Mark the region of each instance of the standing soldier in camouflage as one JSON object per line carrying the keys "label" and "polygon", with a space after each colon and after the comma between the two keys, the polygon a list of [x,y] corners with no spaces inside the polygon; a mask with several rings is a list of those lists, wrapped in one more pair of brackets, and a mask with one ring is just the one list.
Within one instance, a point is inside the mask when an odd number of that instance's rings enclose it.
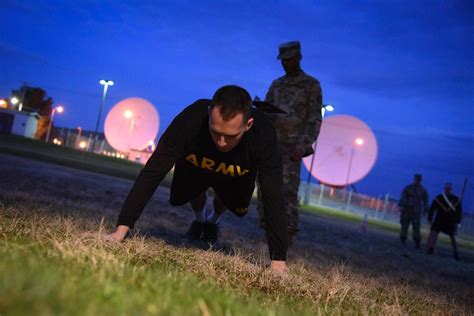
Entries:
{"label": "standing soldier in camouflage", "polygon": [[[285,75],[273,81],[267,93],[265,101],[270,103],[286,112],[286,114],[267,114],[276,130],[278,138],[278,142],[282,156],[283,164],[284,198],[285,196],[288,218],[288,244],[291,245],[298,230],[298,193],[302,158],[313,153],[312,145],[318,137],[322,120],[322,93],[319,81],[305,73],[300,66],[302,55],[299,41],[294,41],[279,45],[279,54],[276,58],[281,60]],[[261,226],[265,225],[262,204],[259,200],[259,214]]]}
{"label": "standing soldier in camouflage", "polygon": [[414,174],[414,183],[405,187],[402,192],[399,204],[400,208],[400,221],[401,227],[400,238],[402,245],[405,245],[408,233],[409,224],[412,223],[413,239],[415,242],[415,247],[419,250],[421,241],[420,229],[421,223],[421,214],[426,215],[429,207],[428,202],[428,194],[426,189],[421,184],[422,176],[419,174]]}

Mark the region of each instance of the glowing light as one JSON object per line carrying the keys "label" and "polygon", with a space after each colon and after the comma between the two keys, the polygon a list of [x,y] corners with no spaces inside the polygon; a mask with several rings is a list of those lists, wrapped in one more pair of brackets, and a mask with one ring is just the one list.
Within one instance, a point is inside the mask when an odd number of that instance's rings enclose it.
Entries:
{"label": "glowing light", "polygon": [[15,105],[19,103],[19,99],[16,97],[12,97],[11,100],[10,100],[13,105]]}
{"label": "glowing light", "polygon": [[335,111],[334,110],[334,106],[330,104],[326,104],[328,105],[324,105],[325,110],[329,112]]}
{"label": "glowing light", "polygon": [[61,106],[56,107],[55,109],[58,113],[62,113],[64,110],[65,109]]}
{"label": "glowing light", "polygon": [[79,146],[81,149],[85,149],[87,146],[87,142],[86,141],[82,141],[79,143]]}
{"label": "glowing light", "polygon": [[6,108],[7,106],[7,102],[4,100],[0,100],[0,108]]}
{"label": "glowing light", "polygon": [[113,86],[114,84],[115,83],[111,80],[105,80],[103,79],[98,82],[102,85],[106,85]]}
{"label": "glowing light", "polygon": [[356,144],[360,146],[364,144],[364,140],[361,138],[357,138],[355,141]]}
{"label": "glowing light", "polygon": [[133,117],[133,112],[129,110],[126,110],[124,113],[125,118],[129,119]]}

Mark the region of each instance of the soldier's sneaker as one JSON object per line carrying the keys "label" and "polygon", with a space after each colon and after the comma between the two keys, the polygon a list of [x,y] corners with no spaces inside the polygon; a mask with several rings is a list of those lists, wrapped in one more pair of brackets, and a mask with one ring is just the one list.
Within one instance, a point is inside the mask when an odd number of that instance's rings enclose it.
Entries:
{"label": "soldier's sneaker", "polygon": [[214,223],[205,222],[203,228],[203,234],[201,240],[214,244],[218,242],[219,229],[218,224],[212,224]]}
{"label": "soldier's sneaker", "polygon": [[454,255],[454,259],[457,261],[461,261],[461,259],[457,253],[455,254]]}
{"label": "soldier's sneaker", "polygon": [[194,221],[193,221],[186,234],[187,238],[192,241],[201,240],[203,236],[205,228],[205,223]]}
{"label": "soldier's sneaker", "polygon": [[429,255],[433,255],[434,253],[434,249],[433,248],[429,248],[427,251],[427,252]]}

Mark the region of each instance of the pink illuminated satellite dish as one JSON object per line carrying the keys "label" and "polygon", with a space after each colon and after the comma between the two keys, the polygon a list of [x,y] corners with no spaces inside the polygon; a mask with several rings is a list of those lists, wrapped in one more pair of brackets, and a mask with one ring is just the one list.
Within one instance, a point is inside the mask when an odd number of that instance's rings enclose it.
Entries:
{"label": "pink illuminated satellite dish", "polygon": [[154,141],[157,135],[159,128],[159,116],[155,107],[149,102],[140,98],[128,98],[121,101],[114,106],[107,115],[104,128],[106,140],[116,150],[122,152],[128,152],[131,150],[142,150],[149,146],[150,141]]}
{"label": "pink illuminated satellite dish", "polygon": [[[315,152],[314,162],[311,174],[322,183],[337,186],[347,186],[360,180],[368,174],[374,165],[377,157],[378,148],[376,139],[370,128],[363,122],[355,117],[344,115],[335,115],[323,119],[322,125]],[[305,166],[309,171],[311,168],[312,156],[308,156],[303,161]],[[316,142],[312,147],[316,146]]]}

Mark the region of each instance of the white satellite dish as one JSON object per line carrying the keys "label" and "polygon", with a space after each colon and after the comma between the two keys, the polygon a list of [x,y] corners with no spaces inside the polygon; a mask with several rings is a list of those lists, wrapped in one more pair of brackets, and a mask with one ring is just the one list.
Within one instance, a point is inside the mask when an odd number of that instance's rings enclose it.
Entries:
{"label": "white satellite dish", "polygon": [[[345,115],[335,115],[323,119],[320,134],[317,141],[313,146],[315,150],[314,164],[310,174],[322,183],[335,186],[346,186],[359,181],[365,177],[374,166],[377,156],[378,148],[376,139],[370,128],[363,122],[356,117]],[[311,167],[312,155],[303,159],[303,163],[309,171]]]}
{"label": "white satellite dish", "polygon": [[157,110],[151,103],[144,99],[140,98],[127,98],[113,106],[107,115],[105,122],[104,130],[107,141],[115,150],[123,152],[129,152],[132,150],[142,150],[149,146],[150,141],[154,141],[158,133],[159,127],[159,116]]}

